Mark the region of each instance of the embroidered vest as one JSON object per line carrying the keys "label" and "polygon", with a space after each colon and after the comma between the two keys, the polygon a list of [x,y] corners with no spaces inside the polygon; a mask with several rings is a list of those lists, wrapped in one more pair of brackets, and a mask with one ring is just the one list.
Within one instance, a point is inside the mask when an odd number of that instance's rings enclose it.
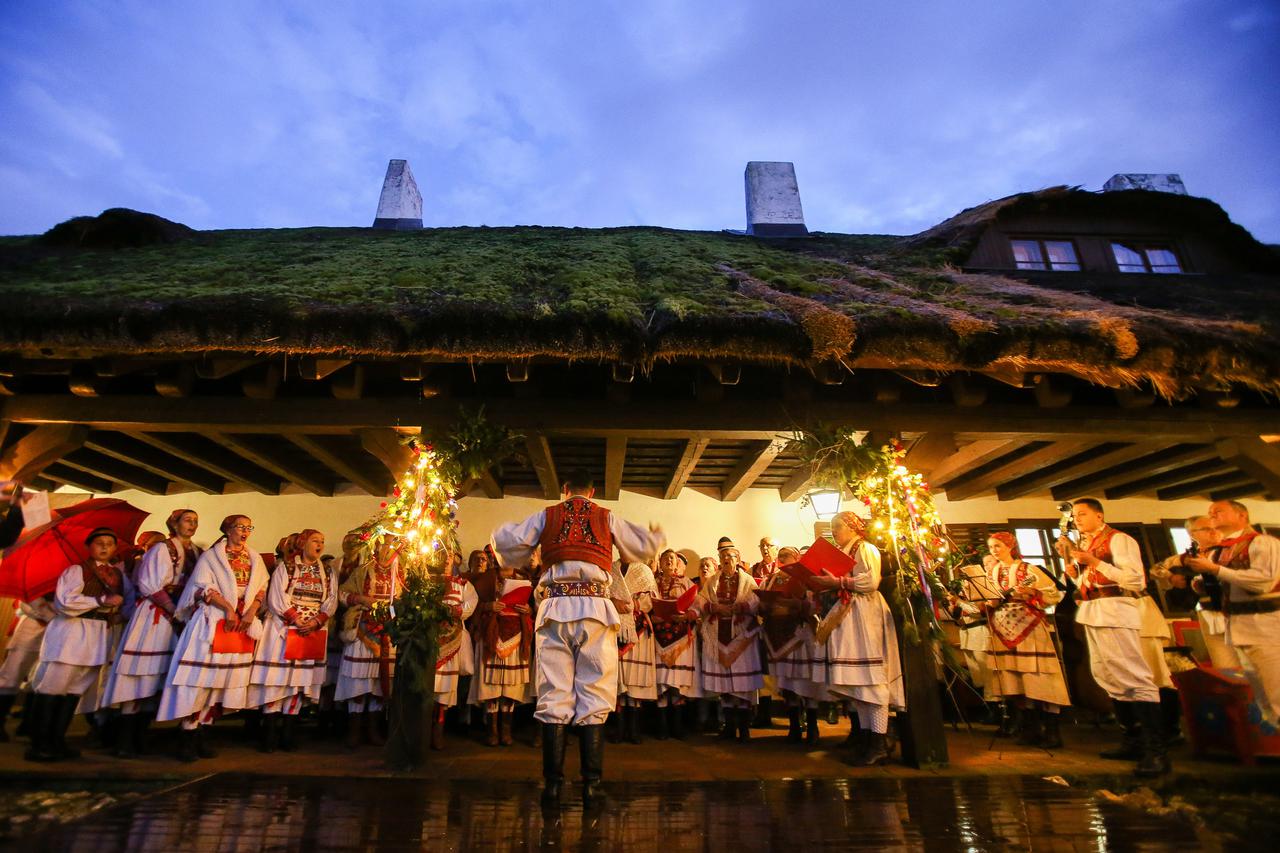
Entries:
{"label": "embroidered vest", "polygon": [[167,539],[165,543],[173,568],[173,579],[164,588],[165,592],[175,601],[179,598],[193,570],[200,552],[192,544],[184,548],[181,556],[172,539]]}
{"label": "embroidered vest", "polygon": [[289,567],[289,579],[286,592],[289,596],[291,605],[296,608],[300,619],[316,618],[328,596],[330,579],[322,564],[309,564],[295,563]]}
{"label": "embroidered vest", "polygon": [[[740,579],[737,571],[727,577],[723,575],[718,575],[716,581],[716,599],[719,604],[732,607],[736,603],[739,583]],[[733,638],[734,618],[730,617],[718,617],[717,638],[721,644],[729,644]]]}
{"label": "embroidered vest", "polygon": [[540,541],[543,563],[548,566],[567,561],[579,561],[593,563],[607,572],[611,569],[613,545],[609,522],[609,511],[579,495],[546,509],[546,521]]}
{"label": "embroidered vest", "polygon": [[253,564],[251,555],[246,548],[234,553],[228,549],[225,553],[228,564],[233,574],[237,588],[237,592],[242,596],[250,581]]}
{"label": "embroidered vest", "polygon": [[118,566],[97,564],[81,567],[84,575],[82,591],[84,595],[95,598],[110,594],[123,595],[123,575]]}
{"label": "embroidered vest", "polygon": [[[1088,586],[1081,586],[1077,591],[1077,601],[1086,601],[1112,597],[1137,597],[1141,594],[1128,591],[1110,579],[1095,567],[1090,567],[1084,576],[1090,581]],[[1106,525],[1100,532],[1091,539],[1089,546],[1086,550],[1100,561],[1111,565],[1113,558],[1111,542],[1118,530]]]}
{"label": "embroidered vest", "polygon": [[[1223,540],[1217,547],[1218,556],[1214,559],[1222,566],[1233,569],[1247,569],[1251,567],[1249,549],[1252,541],[1260,535],[1255,531],[1249,530],[1239,536]],[[1280,580],[1267,593],[1249,593],[1250,597],[1273,596],[1280,592]],[[1233,609],[1237,612],[1242,612],[1238,603],[1225,602],[1228,609]]]}

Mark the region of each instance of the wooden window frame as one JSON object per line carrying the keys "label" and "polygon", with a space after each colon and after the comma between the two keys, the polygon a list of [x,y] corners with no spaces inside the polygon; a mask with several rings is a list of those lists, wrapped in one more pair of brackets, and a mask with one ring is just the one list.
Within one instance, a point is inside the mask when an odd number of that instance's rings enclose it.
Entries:
{"label": "wooden window frame", "polygon": [[[1074,238],[1058,236],[1044,236],[1006,235],[1008,240],[1013,269],[1025,272],[1056,272],[1061,273],[1080,272],[1084,270],[1079,249]],[[1020,267],[1013,249],[1014,242],[1032,242],[1037,244],[1042,258],[1043,268]],[[1065,243],[1070,245],[1074,260],[1074,269],[1054,267],[1046,246],[1046,242]]]}
{"label": "wooden window frame", "polygon": [[[1173,240],[1152,240],[1148,239],[1132,240],[1117,237],[1107,238],[1111,261],[1118,273],[1125,274],[1141,274],[1172,275],[1185,274],[1188,269],[1183,255]],[[1177,262],[1178,270],[1156,270],[1151,262],[1148,252],[1155,249],[1167,251],[1173,255]],[[1125,269],[1122,267],[1131,265],[1122,265],[1114,253],[1117,245],[1141,255],[1143,266],[1143,270]]]}

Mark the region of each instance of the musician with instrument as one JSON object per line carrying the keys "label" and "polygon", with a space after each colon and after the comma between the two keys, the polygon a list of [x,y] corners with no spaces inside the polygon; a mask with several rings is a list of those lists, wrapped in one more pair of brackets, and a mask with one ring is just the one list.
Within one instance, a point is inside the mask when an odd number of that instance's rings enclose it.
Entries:
{"label": "musician with instrument", "polygon": [[1238,501],[1226,500],[1211,503],[1208,515],[1213,525],[1224,537],[1209,556],[1188,557],[1186,566],[1219,580],[1224,586],[1223,610],[1226,615],[1226,639],[1246,660],[1245,674],[1254,686],[1255,697],[1266,718],[1274,725],[1280,716],[1280,560],[1280,539],[1254,531],[1250,525],[1248,509]]}
{"label": "musician with instrument", "polygon": [[[1221,584],[1215,575],[1196,575],[1192,580],[1193,590],[1197,597],[1195,612],[1212,666],[1221,669],[1236,669],[1242,666],[1238,652],[1225,642],[1226,618],[1222,610]],[[1185,528],[1192,541],[1188,549],[1183,553],[1174,555],[1161,562],[1150,574],[1157,579],[1169,578],[1178,571],[1193,571],[1186,562],[1191,558],[1207,554],[1216,549],[1222,537],[1206,514],[1185,519]]]}
{"label": "musician with instrument", "polygon": [[1053,635],[1053,621],[1046,617],[1046,609],[1061,601],[1063,593],[1045,569],[1022,560],[1012,533],[998,532],[990,537],[987,544],[994,561],[990,576],[998,598],[982,602],[990,629],[990,641],[987,659],[990,669],[989,692],[993,698],[1007,699],[1022,707],[1018,743],[1050,749],[1062,748],[1059,720],[1061,708],[1071,704]]}
{"label": "musician with instrument", "polygon": [[1138,543],[1131,537],[1106,524],[1102,504],[1092,497],[1072,501],[1072,518],[1082,537],[1078,545],[1064,535],[1058,539],[1056,548],[1066,564],[1066,573],[1077,585],[1076,622],[1085,628],[1091,674],[1112,700],[1125,736],[1119,749],[1101,753],[1104,758],[1137,760],[1136,774],[1147,778],[1171,771],[1163,729],[1159,689],[1142,645],[1143,614],[1139,599],[1145,594],[1146,579]]}

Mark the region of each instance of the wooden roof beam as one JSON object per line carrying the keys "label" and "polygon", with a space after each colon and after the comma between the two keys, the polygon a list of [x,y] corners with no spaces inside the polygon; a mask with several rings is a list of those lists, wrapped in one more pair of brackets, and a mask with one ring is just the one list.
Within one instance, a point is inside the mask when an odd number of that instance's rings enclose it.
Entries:
{"label": "wooden roof beam", "polygon": [[1280,446],[1264,441],[1261,437],[1224,439],[1217,442],[1215,448],[1220,458],[1232,465],[1258,482],[1271,494],[1280,495]]}
{"label": "wooden roof beam", "polygon": [[943,431],[930,431],[917,438],[907,451],[904,464],[913,472],[922,474],[932,484],[932,471],[945,460],[957,452],[957,446],[954,433]]}
{"label": "wooden roof beam", "polygon": [[1249,484],[1212,491],[1209,496],[1211,501],[1234,500],[1249,497],[1261,496],[1267,500],[1276,500],[1276,493],[1268,491],[1263,485],[1256,483]]}
{"label": "wooden roof beam", "polygon": [[0,455],[0,478],[26,481],[40,474],[47,466],[82,446],[89,433],[88,427],[75,424],[50,424],[38,427],[14,443]]}
{"label": "wooden roof beam", "polygon": [[205,433],[207,437],[255,465],[283,478],[314,494],[321,496],[332,496],[334,483],[325,483],[298,469],[281,461],[273,454],[262,448],[255,437],[216,432]]}
{"label": "wooden roof beam", "polygon": [[44,470],[40,476],[44,479],[60,484],[82,489],[95,494],[110,494],[114,489],[114,484],[99,477],[81,471],[57,464],[53,464]]}
{"label": "wooden roof beam", "polygon": [[278,494],[282,484],[281,480],[272,478],[269,472],[262,471],[255,466],[247,465],[238,457],[228,452],[210,453],[205,448],[198,448],[180,437],[176,436],[129,431],[128,436],[177,457],[188,461],[226,480],[265,494]]}
{"label": "wooden roof beam", "polygon": [[336,474],[338,479],[349,482],[372,496],[385,496],[389,488],[388,481],[371,477],[354,465],[343,455],[332,451],[320,441],[304,434],[291,433],[286,435],[290,441]]}
{"label": "wooden roof beam", "polygon": [[60,459],[62,465],[93,475],[99,476],[118,485],[151,494],[162,495],[168,493],[169,481],[127,463],[82,448]]}
{"label": "wooden roof beam", "polygon": [[1155,492],[1160,489],[1206,477],[1230,472],[1230,466],[1215,457],[1201,462],[1172,469],[1159,474],[1150,475],[1137,480],[1130,480],[1111,488],[1107,488],[1104,493],[1107,499],[1114,500],[1139,494]]}
{"label": "wooden roof beam", "polygon": [[1109,467],[1051,487],[1051,494],[1055,500],[1061,501],[1103,492],[1107,488],[1118,486],[1138,478],[1156,475],[1214,458],[1215,454],[1213,448],[1202,445],[1184,447],[1172,447],[1145,455],[1126,463],[1116,463]]}
{"label": "wooden roof beam", "polygon": [[797,501],[810,487],[814,478],[812,468],[807,464],[801,464],[779,488],[779,499],[785,502]]}
{"label": "wooden roof beam", "polygon": [[545,435],[535,434],[526,437],[526,447],[530,463],[536,473],[544,498],[548,500],[558,500],[561,495],[561,485],[549,443]]}
{"label": "wooden roof beam", "polygon": [[1212,492],[1258,484],[1247,474],[1236,471],[1229,471],[1224,473],[1209,476],[1157,490],[1156,497],[1161,500],[1176,500],[1194,497],[1208,497]]}
{"label": "wooden roof beam", "polygon": [[973,475],[951,480],[945,488],[947,500],[964,500],[994,489],[1001,484],[1063,461],[1083,452],[1093,445],[1091,441],[1059,441],[1027,452],[1015,452],[1007,463],[1002,461]]}
{"label": "wooden roof beam", "polygon": [[766,471],[786,446],[786,441],[772,440],[757,443],[747,449],[742,458],[721,484],[721,500],[726,501],[735,501]]}
{"label": "wooden roof beam", "polygon": [[1082,454],[1068,465],[1050,465],[996,487],[997,495],[1000,500],[1010,500],[1041,491],[1056,485],[1074,480],[1084,475],[1097,471],[1105,471],[1156,450],[1158,446],[1151,444],[1124,444],[1111,450]]}
{"label": "wooden roof beam", "polygon": [[225,481],[204,469],[181,458],[170,455],[127,436],[115,433],[91,432],[85,443],[85,448],[200,492],[211,494],[221,494],[225,489]]}
{"label": "wooden roof beam", "polygon": [[663,496],[664,500],[672,500],[677,498],[691,476],[698,462],[710,443],[710,438],[695,437],[687,440],[681,456],[672,472],[664,491]]}
{"label": "wooden roof beam", "polygon": [[938,464],[934,469],[930,477],[931,486],[944,488],[950,482],[966,475],[981,467],[1010,454],[1029,443],[1031,438],[1017,440],[995,439],[982,439],[964,446]]}
{"label": "wooden roof beam", "polygon": [[298,363],[299,375],[303,380],[316,381],[322,380],[351,364],[351,359],[344,359],[322,358],[314,356],[303,356]]}
{"label": "wooden roof beam", "polygon": [[608,436],[606,440],[605,465],[605,478],[602,499],[613,501],[619,499],[624,471],[627,451],[627,438],[623,436]]}
{"label": "wooden roof beam", "polygon": [[400,434],[391,429],[365,429],[358,432],[364,450],[382,462],[391,476],[393,483],[398,483],[413,463],[413,452],[403,444]]}

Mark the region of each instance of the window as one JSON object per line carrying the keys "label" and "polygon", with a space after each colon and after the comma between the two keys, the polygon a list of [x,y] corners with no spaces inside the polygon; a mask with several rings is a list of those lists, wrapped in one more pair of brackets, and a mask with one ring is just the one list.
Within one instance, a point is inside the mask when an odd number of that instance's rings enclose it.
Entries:
{"label": "window", "polygon": [[1167,274],[1184,272],[1175,251],[1169,245],[1112,242],[1111,247],[1119,271],[1129,273],[1156,273]]}
{"label": "window", "polygon": [[1064,271],[1077,271],[1081,269],[1073,242],[1067,240],[1011,239],[1011,243],[1015,264],[1018,269]]}
{"label": "window", "polygon": [[1190,535],[1185,526],[1179,525],[1175,526],[1169,525],[1166,528],[1173,543],[1175,553],[1184,553],[1190,548],[1192,540]]}

